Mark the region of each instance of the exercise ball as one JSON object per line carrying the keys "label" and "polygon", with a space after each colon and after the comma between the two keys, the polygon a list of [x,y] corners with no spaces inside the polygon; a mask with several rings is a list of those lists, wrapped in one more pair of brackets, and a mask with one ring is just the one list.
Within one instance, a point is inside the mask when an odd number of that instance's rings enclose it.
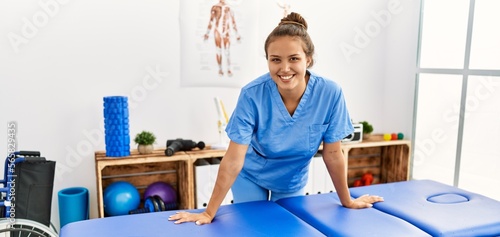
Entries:
{"label": "exercise ball", "polygon": [[383,135],[383,139],[386,141],[390,141],[392,139],[392,135],[387,133]]}
{"label": "exercise ball", "polygon": [[164,203],[176,203],[177,201],[177,194],[175,189],[169,184],[165,182],[160,181],[149,184],[144,193],[144,199],[146,199],[151,196],[157,195],[161,198]]}
{"label": "exercise ball", "polygon": [[404,138],[404,134],[402,133],[398,133],[397,136],[398,136],[398,140],[402,140]]}
{"label": "exercise ball", "polygon": [[140,196],[139,192],[131,183],[124,181],[118,181],[111,184],[104,190],[103,196],[104,212],[109,216],[127,215],[129,211],[134,210],[138,208],[140,204]]}

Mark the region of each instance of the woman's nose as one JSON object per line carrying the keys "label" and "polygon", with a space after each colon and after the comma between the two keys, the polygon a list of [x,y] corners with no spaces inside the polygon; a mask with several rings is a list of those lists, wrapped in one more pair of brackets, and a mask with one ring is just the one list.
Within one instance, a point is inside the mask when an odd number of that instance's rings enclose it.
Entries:
{"label": "woman's nose", "polygon": [[289,71],[290,69],[290,64],[286,62],[283,62],[281,68],[282,71]]}

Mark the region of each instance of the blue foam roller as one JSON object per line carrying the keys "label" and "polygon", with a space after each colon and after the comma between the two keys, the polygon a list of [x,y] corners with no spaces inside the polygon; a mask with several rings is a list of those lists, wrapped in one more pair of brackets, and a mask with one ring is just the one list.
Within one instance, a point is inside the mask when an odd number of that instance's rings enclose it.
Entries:
{"label": "blue foam roller", "polygon": [[59,210],[60,222],[60,227],[72,222],[80,221],[89,219],[89,192],[87,188],[81,187],[72,187],[58,191]]}
{"label": "blue foam roller", "polygon": [[103,105],[105,134],[106,156],[113,157],[121,157],[130,155],[130,143],[128,111],[128,106],[127,97],[123,96],[110,96],[102,98],[104,102]]}

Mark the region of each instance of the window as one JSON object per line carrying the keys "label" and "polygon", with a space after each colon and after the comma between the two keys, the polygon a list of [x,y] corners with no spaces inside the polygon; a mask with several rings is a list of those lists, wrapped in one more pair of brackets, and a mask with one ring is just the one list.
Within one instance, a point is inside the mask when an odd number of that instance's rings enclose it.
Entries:
{"label": "window", "polygon": [[431,179],[450,184],[500,200],[500,190],[493,188],[500,186],[500,181],[496,174],[500,168],[500,105],[500,29],[497,25],[500,19],[497,13],[500,9],[500,0],[438,0],[426,1],[422,0],[420,32],[417,72],[417,84],[413,139],[412,179]]}

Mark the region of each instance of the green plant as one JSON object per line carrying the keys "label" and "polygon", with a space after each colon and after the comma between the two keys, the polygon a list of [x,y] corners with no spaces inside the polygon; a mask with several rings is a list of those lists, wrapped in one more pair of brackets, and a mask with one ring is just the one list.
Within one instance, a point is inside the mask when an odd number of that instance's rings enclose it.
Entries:
{"label": "green plant", "polygon": [[363,122],[359,122],[363,125],[363,133],[366,134],[371,134],[369,133],[373,132],[373,127],[370,123],[366,121],[361,121]]}
{"label": "green plant", "polygon": [[141,145],[151,145],[155,142],[156,138],[154,134],[152,132],[146,131],[142,131],[142,132],[137,134],[134,140],[135,143]]}

